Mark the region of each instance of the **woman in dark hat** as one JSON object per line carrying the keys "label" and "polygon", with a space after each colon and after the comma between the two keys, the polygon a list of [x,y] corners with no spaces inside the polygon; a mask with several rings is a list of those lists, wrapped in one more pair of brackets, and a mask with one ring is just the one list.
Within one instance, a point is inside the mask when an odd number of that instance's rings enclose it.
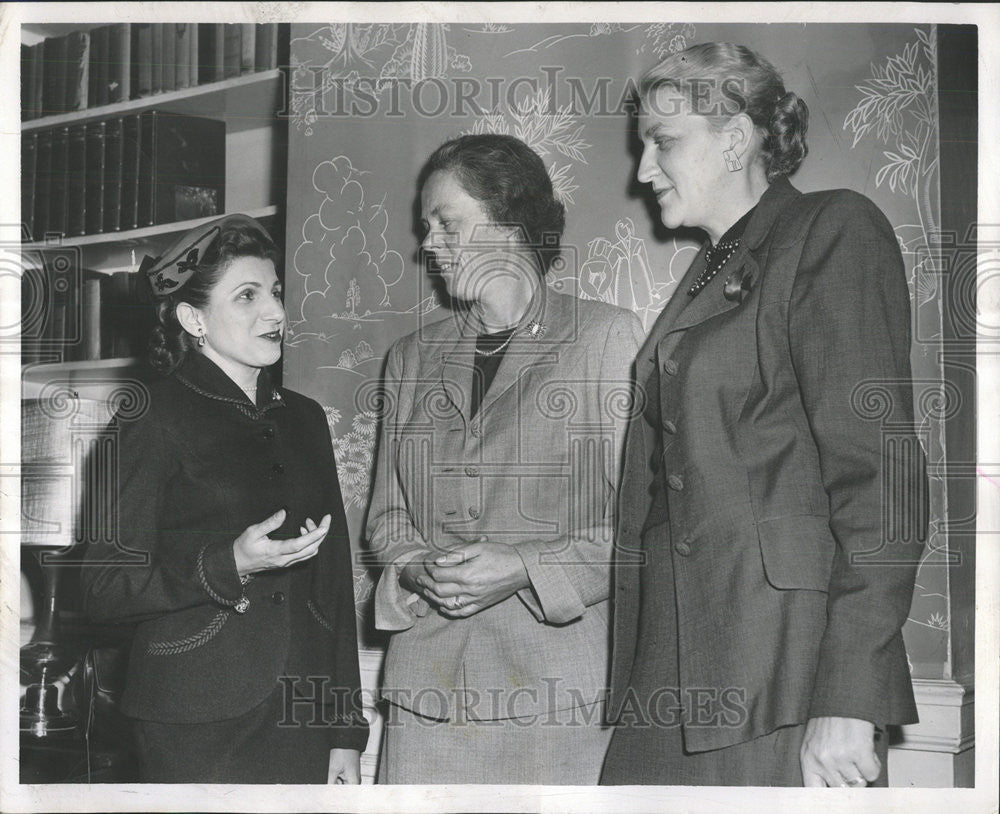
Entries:
{"label": "woman in dark hat", "polygon": [[[766,60],[741,45],[706,42],[667,57],[642,79],[640,182],[651,185],[664,226],[701,228],[709,238],[652,329],[636,361],[636,382],[646,390],[645,409],[629,426],[617,527],[611,717],[617,724],[602,773],[608,784],[866,786],[886,783],[886,726],[917,720],[901,629],[909,610],[926,515],[906,516],[925,494],[920,448],[912,432],[913,403],[910,376],[910,302],[899,245],[887,219],[869,199],[848,189],[800,193],[787,180],[806,155],[807,107]],[[885,516],[914,534],[887,547],[896,531],[881,525]],[[873,421],[867,398],[886,407]]]}
{"label": "woman in dark hat", "polygon": [[189,232],[157,260],[144,263],[160,320],[151,340],[150,361],[164,375],[150,386],[147,408],[115,416],[119,459],[114,544],[91,545],[83,572],[86,610],[97,621],[136,623],[122,708],[133,720],[143,782],[224,783],[359,783],[359,756],[369,732],[361,711],[351,554],[333,452],[323,409],[313,401],[273,384],[267,369],[280,359],[285,317],[276,267],[280,254],[267,232],[252,218],[233,214]]}

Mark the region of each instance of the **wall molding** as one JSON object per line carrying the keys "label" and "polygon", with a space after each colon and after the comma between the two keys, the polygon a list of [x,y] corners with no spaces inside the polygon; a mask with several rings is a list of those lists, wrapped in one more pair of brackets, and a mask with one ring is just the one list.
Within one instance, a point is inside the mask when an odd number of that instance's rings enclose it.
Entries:
{"label": "wall molding", "polygon": [[893,728],[891,732],[889,763],[889,782],[891,786],[936,787],[973,787],[975,783],[974,759],[975,755],[974,687],[948,679],[913,679],[912,683],[920,721],[914,724]]}

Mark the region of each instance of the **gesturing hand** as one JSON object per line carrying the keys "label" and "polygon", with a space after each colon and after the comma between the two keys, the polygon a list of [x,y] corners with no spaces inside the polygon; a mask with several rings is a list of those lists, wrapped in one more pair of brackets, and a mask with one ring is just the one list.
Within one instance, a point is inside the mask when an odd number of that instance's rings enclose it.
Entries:
{"label": "gesturing hand", "polygon": [[874,748],[874,724],[860,719],[833,716],[811,718],[807,724],[800,755],[804,786],[809,787],[837,786],[860,787],[878,779],[882,766]]}
{"label": "gesturing hand", "polygon": [[283,509],[261,522],[250,526],[236,539],[233,545],[236,567],[240,577],[260,571],[285,567],[315,556],[330,527],[331,515],[325,515],[318,526],[310,519],[306,519],[306,527],[301,528],[302,534],[298,537],[285,540],[273,540],[267,535],[281,526],[287,513]]}
{"label": "gesturing hand", "polygon": [[416,576],[415,581],[426,598],[438,606],[442,615],[451,618],[465,618],[502,601],[530,584],[526,570],[520,557],[511,545],[482,540],[456,548],[423,565],[427,574]]}

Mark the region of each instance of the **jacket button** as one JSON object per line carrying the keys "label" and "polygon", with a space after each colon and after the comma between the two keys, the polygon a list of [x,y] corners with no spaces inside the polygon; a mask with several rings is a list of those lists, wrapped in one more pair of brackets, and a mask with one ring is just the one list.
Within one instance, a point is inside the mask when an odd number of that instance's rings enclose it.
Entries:
{"label": "jacket button", "polygon": [[684,486],[683,480],[677,475],[670,475],[667,479],[667,483],[670,488],[674,490],[679,492],[683,490]]}
{"label": "jacket button", "polygon": [[475,519],[479,519],[480,515],[481,514],[479,510],[473,507],[469,507],[468,512],[470,518]]}
{"label": "jacket button", "polygon": [[663,371],[670,375],[675,375],[678,371],[678,366],[676,362],[672,359],[668,359],[662,364]]}
{"label": "jacket button", "polygon": [[269,440],[273,439],[275,434],[273,427],[265,427],[262,432],[264,439]]}
{"label": "jacket button", "polygon": [[682,541],[675,545],[675,551],[680,555],[686,557],[691,554],[691,547],[686,541]]}
{"label": "jacket button", "polygon": [[674,422],[667,420],[663,422],[663,427],[665,431],[669,434],[676,434],[676,426]]}
{"label": "jacket button", "polygon": [[275,591],[271,596],[273,602],[278,605],[282,604],[285,600],[285,596],[283,592],[279,591]]}
{"label": "jacket button", "polygon": [[482,434],[482,429],[480,423],[473,423],[471,426],[470,431],[473,436],[479,438]]}
{"label": "jacket button", "polygon": [[272,473],[276,475],[281,475],[284,473],[284,469],[283,465],[279,463],[275,463],[272,467]]}
{"label": "jacket button", "polygon": [[478,477],[480,473],[479,469],[473,466],[469,466],[465,468],[465,474],[470,477]]}

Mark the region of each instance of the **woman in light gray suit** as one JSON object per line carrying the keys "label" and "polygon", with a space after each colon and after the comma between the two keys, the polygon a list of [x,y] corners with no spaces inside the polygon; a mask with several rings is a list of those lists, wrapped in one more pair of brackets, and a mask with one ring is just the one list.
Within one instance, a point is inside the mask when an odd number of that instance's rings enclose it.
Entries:
{"label": "woman in light gray suit", "polygon": [[629,410],[629,370],[642,336],[641,324],[630,311],[553,292],[542,279],[559,254],[564,215],[541,159],[521,141],[506,135],[469,135],[447,142],[432,155],[424,171],[421,199],[424,243],[455,305],[452,315],[399,340],[389,349],[385,388],[387,401],[368,528],[369,543],[385,567],[376,592],[376,625],[393,634],[387,651],[383,693],[392,706],[378,779],[384,783],[596,784],[609,733],[601,727],[602,689],[607,685],[609,568],[621,447]]}

